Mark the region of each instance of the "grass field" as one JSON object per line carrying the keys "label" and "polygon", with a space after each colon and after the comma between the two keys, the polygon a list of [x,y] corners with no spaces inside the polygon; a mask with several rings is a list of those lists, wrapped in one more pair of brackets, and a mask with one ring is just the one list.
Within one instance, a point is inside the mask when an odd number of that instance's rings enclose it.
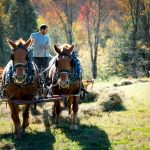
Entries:
{"label": "grass field", "polygon": [[[53,121],[51,114],[51,105],[52,104],[48,103],[41,107],[38,107],[38,113],[32,110],[30,116],[30,124],[26,135],[20,139],[17,140],[12,137],[13,126],[9,110],[4,104],[0,106],[0,150],[110,150],[150,150],[150,82],[134,82],[134,84],[124,86],[120,86],[114,87],[112,82],[104,82],[96,81],[94,87],[94,93],[97,92],[97,99],[85,100],[80,105],[78,118],[79,126],[79,130],[75,131],[71,131],[69,128],[69,119],[67,119],[67,111],[63,109],[61,120],[61,127],[57,130],[54,126]],[[115,111],[105,112],[102,111],[101,103],[106,100],[108,94],[114,92],[120,94],[122,98],[123,102],[123,109]]]}

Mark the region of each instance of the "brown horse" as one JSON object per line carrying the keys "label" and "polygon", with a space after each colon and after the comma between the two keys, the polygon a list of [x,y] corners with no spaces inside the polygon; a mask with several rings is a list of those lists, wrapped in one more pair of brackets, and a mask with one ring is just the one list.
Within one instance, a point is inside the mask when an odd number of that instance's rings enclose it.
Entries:
{"label": "brown horse", "polygon": [[[74,47],[74,45],[64,44],[58,48],[55,44],[54,47],[54,48],[58,55],[55,62],[52,66],[49,72],[49,77],[52,83],[52,95],[60,95],[64,94],[67,95],[71,95],[69,98],[68,96],[67,104],[69,112],[69,116],[73,110],[72,118],[72,122],[70,128],[71,129],[76,129],[78,128],[77,123],[77,118],[78,108],[79,96],[72,96],[74,95],[79,93],[81,84],[80,78],[73,79],[70,77],[72,77],[74,73],[73,62],[72,54]],[[60,118],[61,105],[60,101],[56,101],[55,103],[54,101],[53,113],[55,117],[55,120],[56,126],[59,126],[60,120],[59,122]]]}
{"label": "brown horse", "polygon": [[[2,85],[4,89],[5,93],[5,97],[8,99],[8,103],[10,107],[11,112],[11,116],[14,124],[14,128],[15,137],[18,138],[25,132],[25,128],[29,125],[29,104],[23,106],[23,112],[22,117],[23,115],[23,119],[22,126],[19,117],[20,106],[14,103],[12,103],[12,100],[27,100],[31,101],[32,100],[34,95],[38,88],[38,81],[37,77],[33,76],[38,72],[36,72],[35,65],[32,61],[30,68],[29,65],[29,56],[27,48],[28,48],[31,43],[31,42],[30,38],[26,43],[24,40],[20,39],[18,41],[14,42],[8,39],[7,40],[7,41],[12,50],[11,59],[5,68],[3,74],[2,81]],[[33,72],[32,76],[28,74],[29,70]]]}

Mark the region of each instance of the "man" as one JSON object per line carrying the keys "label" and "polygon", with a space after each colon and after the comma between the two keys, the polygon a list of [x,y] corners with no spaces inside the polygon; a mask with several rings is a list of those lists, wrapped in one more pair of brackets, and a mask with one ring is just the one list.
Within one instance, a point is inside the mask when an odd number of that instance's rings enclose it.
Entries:
{"label": "man", "polygon": [[50,47],[50,39],[48,35],[47,36],[48,30],[48,26],[44,24],[43,23],[40,27],[40,28],[39,32],[33,33],[31,34],[30,38],[32,39],[33,43],[33,60],[39,69],[40,71],[46,69],[48,67],[49,61],[52,57],[49,53]]}

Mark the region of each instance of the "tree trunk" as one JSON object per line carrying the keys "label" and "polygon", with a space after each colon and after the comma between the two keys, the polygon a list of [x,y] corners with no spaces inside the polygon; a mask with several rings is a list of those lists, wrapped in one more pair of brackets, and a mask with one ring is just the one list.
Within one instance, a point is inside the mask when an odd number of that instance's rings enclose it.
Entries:
{"label": "tree trunk", "polygon": [[[100,28],[99,30],[100,25],[100,21],[101,17],[100,18],[101,6],[101,0],[98,0],[97,2],[98,8],[97,15],[97,19],[95,21],[94,28],[92,27],[90,27],[90,6],[89,8],[87,4],[86,13],[86,26],[88,33],[88,42],[90,50],[90,53],[92,65],[92,75],[95,80],[97,77],[97,60],[98,46],[100,37],[99,32],[100,34]],[[94,35],[94,41],[92,38]],[[90,3],[89,1],[90,5],[92,2]]]}
{"label": "tree trunk", "polygon": [[94,79],[98,78],[97,77],[97,63],[95,59],[94,62],[92,64],[92,74]]}
{"label": "tree trunk", "polygon": [[[133,25],[132,41],[131,47],[132,51],[132,58],[131,67],[132,71],[131,69],[132,76],[133,78],[137,78],[137,62],[138,64],[137,60],[138,56],[137,45],[137,31],[138,27],[139,13],[139,6],[140,0],[137,0],[136,2],[136,6],[135,8],[132,6],[134,6],[132,1],[130,0],[129,1],[131,8],[131,13]],[[135,10],[135,14],[134,12],[134,8]]]}
{"label": "tree trunk", "polygon": [[132,76],[133,78],[137,78],[137,71],[136,73],[137,67],[137,54],[136,41],[137,31],[137,27],[134,27],[133,35],[132,40],[133,44],[132,42],[132,65],[131,63],[132,71]]}
{"label": "tree trunk", "polygon": [[72,28],[67,28],[65,29],[66,33],[65,31],[67,42],[68,44],[72,44],[73,42]]}

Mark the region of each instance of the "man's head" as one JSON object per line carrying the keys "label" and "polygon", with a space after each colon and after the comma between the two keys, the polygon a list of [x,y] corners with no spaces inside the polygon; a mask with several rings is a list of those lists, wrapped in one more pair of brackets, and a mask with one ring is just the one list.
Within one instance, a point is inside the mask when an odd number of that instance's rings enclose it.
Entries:
{"label": "man's head", "polygon": [[40,33],[44,35],[47,34],[48,30],[48,26],[46,24],[42,24],[40,27]]}

